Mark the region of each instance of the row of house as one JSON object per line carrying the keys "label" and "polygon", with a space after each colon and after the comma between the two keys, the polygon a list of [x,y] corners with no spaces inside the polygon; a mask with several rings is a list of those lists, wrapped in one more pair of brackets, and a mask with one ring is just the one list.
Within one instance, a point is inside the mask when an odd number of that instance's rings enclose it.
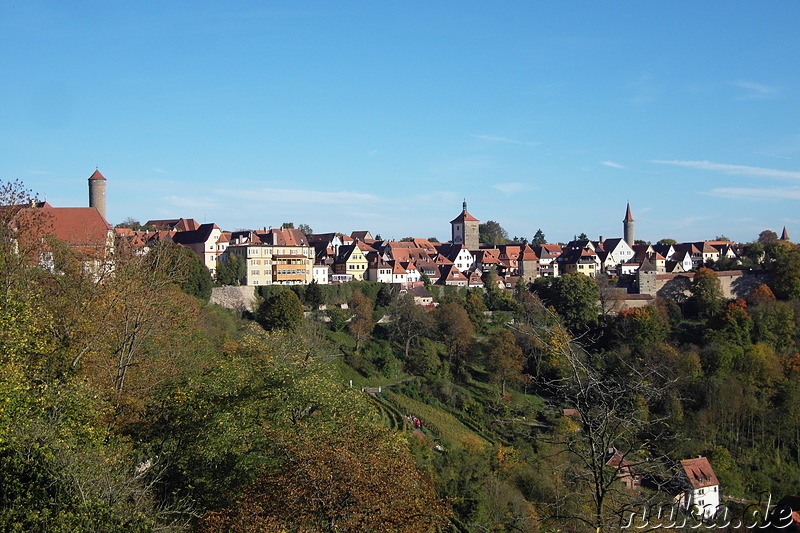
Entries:
{"label": "row of house", "polygon": [[[338,283],[357,279],[412,286],[426,280],[434,284],[474,288],[483,286],[482,274],[489,269],[497,273],[500,287],[512,288],[520,279],[530,282],[539,277],[551,277],[576,272],[592,277],[602,273],[612,276],[632,275],[644,271],[660,274],[679,274],[725,258],[734,260],[743,253],[743,247],[726,241],[706,241],[666,245],[635,244],[633,239],[634,221],[628,204],[623,222],[624,238],[574,240],[565,245],[547,244],[511,244],[486,247],[479,242],[479,220],[469,213],[465,201],[459,215],[450,222],[452,237],[449,243],[432,242],[427,239],[406,239],[400,242],[377,240],[367,231],[354,232],[349,236],[338,233],[304,235],[300,230],[283,228],[226,232],[213,223],[204,224],[185,218],[147,221],[145,231],[121,228],[112,229],[104,217],[106,179],[96,170],[89,179],[89,208],[57,208],[45,203],[38,206],[52,221],[52,233],[86,255],[86,263],[96,268],[112,254],[116,243],[142,253],[163,242],[174,242],[192,249],[214,276],[219,265],[236,256],[246,265],[244,281],[248,286],[279,284]],[[789,240],[785,227],[780,239]]]}
{"label": "row of house", "polygon": [[135,232],[125,229],[118,230],[133,246],[147,246],[166,239],[189,247],[200,256],[213,275],[218,265],[237,255],[246,263],[245,283],[250,286],[277,284],[337,283],[364,280],[413,286],[425,278],[434,284],[474,288],[484,286],[480,276],[487,270],[497,271],[500,287],[514,287],[520,279],[530,282],[539,277],[555,277],[572,272],[594,277],[602,273],[613,277],[633,275],[641,269],[662,274],[677,274],[691,271],[722,258],[735,259],[742,253],[742,247],[726,241],[703,241],[670,245],[630,244],[632,217],[628,206],[624,223],[628,239],[622,238],[573,240],[565,245],[547,244],[538,245],[512,244],[487,247],[479,244],[471,249],[465,243],[475,244],[477,219],[468,213],[464,202],[462,213],[451,222],[452,242],[440,243],[418,238],[396,241],[375,240],[368,231],[353,232],[350,236],[338,233],[304,235],[299,230],[286,228],[225,232],[214,224],[199,224],[192,219],[154,220],[146,222],[154,231]]}

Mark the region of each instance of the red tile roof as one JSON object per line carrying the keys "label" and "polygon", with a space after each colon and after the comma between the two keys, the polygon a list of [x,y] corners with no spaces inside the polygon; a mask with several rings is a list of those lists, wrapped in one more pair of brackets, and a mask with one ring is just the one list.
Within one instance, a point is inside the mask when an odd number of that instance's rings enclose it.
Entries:
{"label": "red tile roof", "polygon": [[98,171],[100,170],[95,170],[93,174],[90,176],[89,180],[100,180],[107,181],[105,177]]}
{"label": "red tile roof", "polygon": [[479,220],[469,214],[466,208],[466,201],[464,201],[463,206],[462,213],[457,217],[451,221],[451,224],[457,222],[462,223],[466,221],[470,221],[479,222]]}
{"label": "red tile roof", "polygon": [[717,478],[707,458],[703,457],[685,460],[681,461],[681,467],[693,489],[697,489],[717,485],[719,485]]}
{"label": "red tile roof", "polygon": [[112,228],[95,207],[81,208],[57,208],[47,205],[41,209],[48,216],[48,232],[67,243],[76,245],[81,244],[106,244],[109,230]]}

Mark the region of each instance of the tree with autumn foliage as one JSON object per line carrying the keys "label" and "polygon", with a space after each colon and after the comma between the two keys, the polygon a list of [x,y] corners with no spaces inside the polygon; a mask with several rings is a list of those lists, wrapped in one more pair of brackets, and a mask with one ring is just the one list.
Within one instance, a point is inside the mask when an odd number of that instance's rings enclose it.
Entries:
{"label": "tree with autumn foliage", "polygon": [[668,322],[665,317],[659,313],[659,309],[653,306],[648,306],[641,308],[627,308],[620,311],[615,319],[614,326],[615,336],[620,344],[627,344],[637,351],[645,351],[664,340],[669,331]]}
{"label": "tree with autumn foliage", "polygon": [[506,396],[506,386],[507,382],[518,383],[525,381],[522,372],[526,361],[521,348],[516,343],[514,334],[506,329],[499,329],[492,333],[487,340],[488,351],[487,358],[487,369],[494,380],[500,383],[502,397]]}
{"label": "tree with autumn foliage", "polygon": [[753,305],[758,305],[777,300],[776,299],[774,294],[767,284],[762,283],[752,290],[747,297],[748,304]]}
{"label": "tree with autumn foliage", "polygon": [[375,325],[373,318],[373,302],[360,291],[355,290],[348,301],[348,307],[352,313],[352,317],[348,325],[349,332],[356,338],[356,345],[355,349],[357,353],[365,341],[370,337]]}
{"label": "tree with autumn foliage", "polygon": [[713,328],[708,331],[707,338],[730,342],[745,347],[751,344],[751,333],[754,325],[753,320],[748,311],[746,301],[742,299],[738,299],[727,303],[723,312],[718,315]]}
{"label": "tree with autumn foliage", "polygon": [[768,265],[768,270],[771,276],[771,287],[775,295],[779,298],[785,299],[800,300],[800,246],[792,243],[780,241],[773,244],[771,254],[773,259]]}
{"label": "tree with autumn foliage", "polygon": [[703,267],[696,272],[693,278],[691,290],[691,302],[699,318],[709,318],[715,316],[721,310],[724,299],[720,281],[717,275],[713,270]]}
{"label": "tree with autumn foliage", "polygon": [[246,533],[261,531],[322,531],[367,532],[382,531],[402,533],[433,532],[446,525],[449,514],[447,507],[436,495],[431,481],[417,468],[402,437],[382,429],[350,423],[346,423],[334,430],[325,432],[301,431],[291,435],[277,435],[276,439],[281,443],[285,459],[278,469],[264,471],[233,506],[207,515],[201,525],[201,532],[225,531]]}
{"label": "tree with autumn foliage", "polygon": [[567,455],[570,464],[558,474],[564,490],[559,500],[547,508],[553,521],[574,530],[584,527],[596,533],[615,529],[628,508],[635,502],[638,495],[622,488],[618,476],[620,467],[609,466],[609,450],[614,449],[620,457],[641,472],[648,470],[658,474],[651,479],[665,479],[663,465],[666,459],[652,446],[652,440],[664,431],[663,421],[649,410],[665,393],[670,384],[655,387],[647,373],[614,352],[595,353],[588,350],[573,338],[562,336],[564,328],[557,326],[560,320],[550,311],[542,307],[538,313],[550,319],[533,321],[526,333],[535,337],[539,343],[551,352],[561,368],[561,376],[544,375],[533,377],[534,386],[576,412],[577,430],[557,430],[546,439],[556,452]]}
{"label": "tree with autumn foliage", "polygon": [[454,360],[463,361],[468,355],[474,341],[475,328],[467,312],[461,304],[454,302],[450,302],[439,307],[436,311],[436,318],[440,334],[442,339],[447,346],[450,363]]}
{"label": "tree with autumn foliage", "polygon": [[389,326],[389,335],[391,340],[400,344],[403,349],[405,360],[408,360],[411,348],[419,344],[424,337],[432,330],[432,321],[429,312],[421,306],[416,304],[411,296],[404,295],[396,299],[390,310],[392,320]]}

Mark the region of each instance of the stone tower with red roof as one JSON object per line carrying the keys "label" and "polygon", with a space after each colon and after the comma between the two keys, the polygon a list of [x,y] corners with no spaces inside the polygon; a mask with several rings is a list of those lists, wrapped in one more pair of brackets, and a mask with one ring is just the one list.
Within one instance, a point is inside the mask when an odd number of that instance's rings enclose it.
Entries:
{"label": "stone tower with red roof", "polygon": [[89,207],[95,207],[100,213],[105,220],[106,216],[106,178],[97,170],[88,178],[89,188]]}
{"label": "stone tower with red roof", "polygon": [[463,245],[469,250],[478,250],[480,246],[479,239],[479,220],[468,213],[466,200],[464,202],[462,211],[460,215],[451,221],[452,243],[456,245]]}
{"label": "stone tower with red roof", "polygon": [[625,217],[623,221],[624,240],[629,246],[633,247],[635,243],[634,234],[634,220],[631,211],[630,204],[628,203]]}

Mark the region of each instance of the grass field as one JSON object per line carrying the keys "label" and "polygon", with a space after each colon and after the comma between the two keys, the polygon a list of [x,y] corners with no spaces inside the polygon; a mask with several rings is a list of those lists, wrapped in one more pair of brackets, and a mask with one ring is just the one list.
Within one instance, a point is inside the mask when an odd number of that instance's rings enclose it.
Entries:
{"label": "grass field", "polygon": [[436,408],[403,395],[386,391],[385,395],[403,414],[417,416],[422,422],[424,427],[436,434],[445,444],[450,443],[474,446],[479,445],[490,445],[488,441],[470,429],[454,416]]}
{"label": "grass field", "polygon": [[350,366],[341,358],[338,358],[335,363],[338,372],[342,379],[347,383],[352,380],[354,388],[371,387],[377,387],[386,385],[403,379],[411,375],[402,373],[395,377],[389,378],[379,375],[372,377],[366,377]]}

